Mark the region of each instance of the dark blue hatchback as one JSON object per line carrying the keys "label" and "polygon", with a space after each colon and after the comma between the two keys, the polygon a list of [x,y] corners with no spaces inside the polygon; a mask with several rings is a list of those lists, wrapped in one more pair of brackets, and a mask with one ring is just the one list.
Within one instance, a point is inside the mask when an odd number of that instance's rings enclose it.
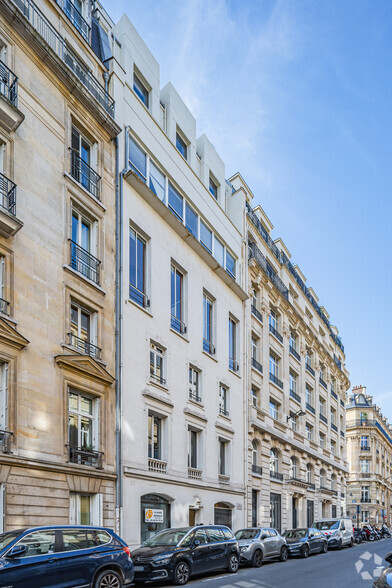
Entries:
{"label": "dark blue hatchback", "polygon": [[133,579],[134,574],[130,551],[125,542],[108,528],[80,526],[45,526],[11,531],[0,534],[0,586],[6,588],[75,588],[121,588],[129,584]]}

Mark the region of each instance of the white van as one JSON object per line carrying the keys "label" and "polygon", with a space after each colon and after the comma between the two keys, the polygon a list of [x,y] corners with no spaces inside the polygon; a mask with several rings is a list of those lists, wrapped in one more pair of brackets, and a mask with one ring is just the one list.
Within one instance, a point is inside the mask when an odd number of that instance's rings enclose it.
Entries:
{"label": "white van", "polygon": [[354,543],[353,525],[350,518],[327,518],[314,522],[312,526],[313,527],[321,531],[327,537],[328,543],[328,547],[331,548],[335,547],[340,550],[345,545],[352,547]]}

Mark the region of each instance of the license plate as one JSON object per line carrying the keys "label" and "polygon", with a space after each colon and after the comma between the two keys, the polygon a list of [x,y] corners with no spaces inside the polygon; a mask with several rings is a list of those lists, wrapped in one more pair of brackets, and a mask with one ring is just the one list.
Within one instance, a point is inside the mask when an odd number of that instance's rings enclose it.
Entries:
{"label": "license plate", "polygon": [[140,572],[144,571],[144,566],[134,566],[134,571],[136,572]]}

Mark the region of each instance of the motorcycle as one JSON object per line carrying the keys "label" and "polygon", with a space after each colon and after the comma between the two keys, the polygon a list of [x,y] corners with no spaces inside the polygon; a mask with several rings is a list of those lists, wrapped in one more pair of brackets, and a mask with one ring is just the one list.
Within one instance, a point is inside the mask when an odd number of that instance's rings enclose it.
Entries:
{"label": "motorcycle", "polygon": [[372,527],[368,526],[365,526],[363,529],[366,535],[366,539],[371,542],[375,541],[376,539],[376,534],[378,539],[379,538],[375,531],[374,531]]}
{"label": "motorcycle", "polygon": [[386,526],[382,526],[381,531],[381,537],[384,538],[391,538],[391,534],[389,530]]}
{"label": "motorcycle", "polygon": [[354,541],[356,544],[360,544],[364,540],[363,535],[362,529],[353,527],[354,537]]}

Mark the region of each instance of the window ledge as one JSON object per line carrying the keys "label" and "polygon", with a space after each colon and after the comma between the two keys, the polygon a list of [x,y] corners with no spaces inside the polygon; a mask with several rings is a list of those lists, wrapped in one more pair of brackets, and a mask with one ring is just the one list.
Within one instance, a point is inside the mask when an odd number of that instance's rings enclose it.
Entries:
{"label": "window ledge", "polygon": [[281,347],[283,347],[283,342],[281,342],[270,330],[269,333],[273,338],[274,340],[278,342]]}
{"label": "window ledge", "polygon": [[95,360],[95,361],[101,365],[106,368],[108,364],[104,361],[98,359],[88,354],[84,354],[79,351],[70,345],[64,342],[60,344],[63,348],[72,352],[76,355],[86,355],[86,357],[90,357]]}
{"label": "window ledge", "polygon": [[147,384],[155,387],[161,390],[163,390],[167,392],[169,392],[169,388],[165,385],[155,381],[151,379],[148,379]]}
{"label": "window ledge", "polygon": [[235,371],[230,368],[228,368],[228,371],[232,374],[236,376],[237,378],[241,379],[241,375],[239,371]]}
{"label": "window ledge", "polygon": [[77,186],[79,190],[80,190],[94,202],[94,204],[98,205],[105,213],[107,209],[100,200],[99,200],[91,193],[80,183],[70,174],[68,172],[64,172],[64,177],[68,178],[72,183],[73,185]]}
{"label": "window ledge", "polygon": [[194,406],[199,408],[203,410],[205,409],[203,402],[198,402],[188,397],[187,402],[193,405]]}
{"label": "window ledge", "polygon": [[106,291],[99,285],[85,277],[83,274],[75,270],[67,264],[63,264],[63,269],[77,277],[83,280],[83,281],[91,286],[99,292],[104,295],[106,295]]}
{"label": "window ledge", "polygon": [[217,363],[218,363],[218,359],[213,355],[212,355],[209,353],[203,350],[202,349],[202,353]]}
{"label": "window ledge", "polygon": [[130,298],[129,298],[125,300],[126,305],[128,302],[132,305],[142,311],[147,315],[152,318],[153,318],[153,315],[151,311],[144,307],[140,305],[134,301]]}
{"label": "window ledge", "polygon": [[182,334],[177,331],[171,327],[170,326],[170,331],[172,332],[186,342],[189,343],[189,339],[188,338],[185,334]]}
{"label": "window ledge", "polygon": [[282,394],[284,393],[284,389],[281,388],[275,383],[271,380],[269,380],[270,385],[272,385],[275,389],[279,390]]}

